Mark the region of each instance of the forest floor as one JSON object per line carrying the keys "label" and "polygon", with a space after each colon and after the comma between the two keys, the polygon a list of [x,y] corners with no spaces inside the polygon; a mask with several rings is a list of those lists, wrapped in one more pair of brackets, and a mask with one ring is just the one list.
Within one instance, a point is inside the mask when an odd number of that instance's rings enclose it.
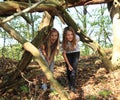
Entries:
{"label": "forest floor", "polygon": [[[91,56],[81,56],[79,62],[77,76],[77,82],[76,80],[77,87],[76,91],[77,90],[76,94],[73,93],[69,91],[68,90],[66,75],[66,70],[64,61],[56,61],[55,65],[54,74],[55,77],[58,81],[64,88],[67,92],[70,98],[72,98],[69,100],[120,100],[120,69],[107,73],[102,63],[97,56],[93,55],[89,55]],[[38,76],[36,79],[39,82],[33,85],[30,85],[30,83],[28,81],[23,84],[22,84],[15,89],[11,89],[0,96],[0,100],[59,100],[59,96],[57,92],[56,91],[52,91],[49,89],[48,89],[45,91],[41,89],[41,81],[43,76],[41,73],[38,80]],[[1,73],[5,73],[6,70],[5,69],[11,66],[11,65],[13,66],[17,62],[9,59],[1,58],[0,60],[0,75],[2,75]],[[1,76],[0,80],[1,83],[2,77]],[[6,64],[7,63],[9,64]]]}

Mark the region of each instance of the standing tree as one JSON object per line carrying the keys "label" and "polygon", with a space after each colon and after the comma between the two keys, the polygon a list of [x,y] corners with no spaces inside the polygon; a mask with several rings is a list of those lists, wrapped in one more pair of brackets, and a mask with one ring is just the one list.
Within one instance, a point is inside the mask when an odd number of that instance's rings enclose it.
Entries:
{"label": "standing tree", "polygon": [[113,24],[113,46],[112,59],[112,63],[115,69],[120,66],[120,44],[119,46],[120,42],[120,38],[119,40],[120,35],[119,31],[120,21],[120,17],[119,19],[120,15],[120,8],[119,10],[120,6],[120,1],[118,0],[114,0],[114,2],[109,3],[110,13]]}

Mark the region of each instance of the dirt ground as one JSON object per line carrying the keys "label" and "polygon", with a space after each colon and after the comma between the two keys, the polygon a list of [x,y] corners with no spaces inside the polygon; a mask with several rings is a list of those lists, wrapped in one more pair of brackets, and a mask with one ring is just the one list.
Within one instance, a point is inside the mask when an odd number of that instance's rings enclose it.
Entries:
{"label": "dirt ground", "polygon": [[[77,87],[76,92],[75,94],[68,90],[66,75],[66,72],[65,65],[64,61],[57,61],[55,64],[54,75],[55,77],[58,81],[64,88],[64,89],[68,94],[70,98],[70,100],[120,100],[120,69],[114,71],[110,73],[107,73],[102,63],[97,56],[90,55],[92,56],[81,56],[80,60],[79,61],[77,76],[77,82],[76,80]],[[27,81],[23,84],[14,89],[11,89],[6,92],[0,96],[0,100],[59,100],[59,95],[56,91],[52,91],[49,89],[48,89],[45,91],[41,89],[41,82],[43,75],[41,73],[38,80],[38,77],[34,79],[35,82],[36,83],[31,85],[30,82]],[[2,77],[9,71],[14,68],[17,63],[17,61],[15,61],[5,58],[0,58],[0,84],[2,81]],[[37,83],[36,81],[37,79]]]}

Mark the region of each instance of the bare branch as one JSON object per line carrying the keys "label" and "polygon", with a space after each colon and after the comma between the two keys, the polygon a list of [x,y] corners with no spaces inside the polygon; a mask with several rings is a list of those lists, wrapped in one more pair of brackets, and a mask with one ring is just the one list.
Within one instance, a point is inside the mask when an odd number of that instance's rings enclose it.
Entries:
{"label": "bare branch", "polygon": [[11,20],[12,19],[16,17],[29,11],[36,7],[43,2],[45,1],[43,0],[41,1],[40,1],[37,3],[36,3],[30,7],[27,8],[20,12],[14,14],[8,17],[2,21],[2,23],[6,23],[6,22]]}
{"label": "bare branch", "polygon": [[34,83],[33,82],[28,80],[27,77],[26,79],[23,72],[20,72],[23,79],[29,83],[30,84]]}
{"label": "bare branch", "polygon": [[[66,0],[67,1],[68,1],[68,3],[64,2],[61,2],[64,0],[59,0],[59,2],[57,2],[57,0],[43,0],[45,1],[44,4],[42,4],[34,9],[28,12],[31,12],[29,13],[36,12],[40,12],[47,11],[51,12],[55,10],[52,9],[56,8],[53,6],[56,5],[56,1],[57,3],[58,5],[63,7],[66,8],[78,6],[82,6],[86,4],[97,4],[108,3],[114,0],[78,0],[76,1],[78,2],[74,2],[77,0],[73,0],[72,1],[73,2],[70,2],[71,0]],[[26,2],[21,2],[17,1],[19,2],[12,0],[14,1],[10,1],[0,2],[0,16],[1,16],[5,17],[13,14],[16,13],[16,8],[20,8],[22,10],[27,9],[25,8],[29,7],[29,4]],[[55,5],[52,5],[53,4]],[[49,6],[51,7],[48,7]]]}

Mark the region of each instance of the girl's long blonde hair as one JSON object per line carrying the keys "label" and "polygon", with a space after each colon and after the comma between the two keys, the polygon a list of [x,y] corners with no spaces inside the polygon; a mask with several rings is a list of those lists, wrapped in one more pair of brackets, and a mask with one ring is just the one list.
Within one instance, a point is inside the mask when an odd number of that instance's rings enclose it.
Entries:
{"label": "girl's long blonde hair", "polygon": [[[70,26],[66,27],[65,26],[63,33],[63,37],[62,48],[65,50],[71,49],[71,50],[75,49],[76,45],[76,35],[74,29]],[[71,48],[67,48],[67,46],[68,40],[66,39],[67,31],[71,31],[73,34],[73,40],[71,42],[72,45]]]}

